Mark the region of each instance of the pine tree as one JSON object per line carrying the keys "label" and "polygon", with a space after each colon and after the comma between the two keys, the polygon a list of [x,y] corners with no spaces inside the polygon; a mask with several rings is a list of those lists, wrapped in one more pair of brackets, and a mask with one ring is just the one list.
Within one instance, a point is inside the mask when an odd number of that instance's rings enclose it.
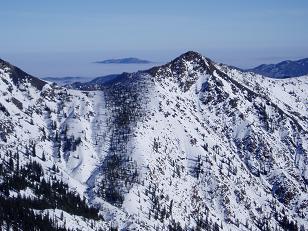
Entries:
{"label": "pine tree", "polygon": [[42,161],[46,161],[46,159],[44,151],[43,150],[42,157]]}
{"label": "pine tree", "polygon": [[32,153],[31,153],[33,157],[36,157],[36,146],[37,145],[33,144],[32,149]]}

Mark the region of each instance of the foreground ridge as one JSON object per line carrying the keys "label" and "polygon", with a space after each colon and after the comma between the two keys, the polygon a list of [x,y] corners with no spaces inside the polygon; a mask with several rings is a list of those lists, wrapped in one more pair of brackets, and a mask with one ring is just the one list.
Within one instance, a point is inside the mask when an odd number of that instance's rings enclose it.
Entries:
{"label": "foreground ridge", "polygon": [[67,88],[44,82],[0,59],[0,163],[0,199],[3,206],[0,210],[0,226],[27,229],[32,226],[28,221],[33,220],[37,229],[44,227],[50,230],[116,230],[307,230],[308,200],[307,190],[308,176],[307,164],[308,138],[308,112],[307,108],[308,76],[278,80],[266,78],[260,75],[244,72],[213,61],[196,52],[189,51],[168,63],[148,70],[111,76],[104,80],[97,79],[93,82],[73,84]]}

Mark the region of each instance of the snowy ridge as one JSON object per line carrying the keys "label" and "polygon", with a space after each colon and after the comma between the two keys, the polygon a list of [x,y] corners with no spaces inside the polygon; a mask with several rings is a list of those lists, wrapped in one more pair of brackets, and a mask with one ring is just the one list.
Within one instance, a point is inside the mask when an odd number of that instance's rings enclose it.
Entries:
{"label": "snowy ridge", "polygon": [[274,78],[278,78],[281,79],[291,77],[297,77],[308,74],[308,58],[298,60],[294,61],[288,60],[280,62],[276,64],[263,64],[251,69],[245,70],[255,73]]}
{"label": "snowy ridge", "polygon": [[[0,73],[0,129],[0,150],[2,163],[9,162],[6,149],[15,152],[18,147],[20,165],[24,165],[32,159],[42,164],[45,179],[56,177],[67,183],[70,189],[87,198],[87,202],[100,210],[101,220],[84,219],[60,209],[48,210],[50,215],[66,217],[67,223],[58,223],[68,228],[77,229],[76,222],[82,223],[83,229],[93,230],[117,227],[121,230],[286,230],[307,229],[308,201],[307,189],[308,177],[307,162],[308,140],[308,76],[278,80],[240,71],[212,61],[195,52],[187,52],[166,65],[131,74],[125,73],[112,80],[98,84],[78,84],[78,90],[68,89],[45,83],[41,90],[25,79],[16,84],[12,79],[9,66],[1,66]],[[37,197],[35,193],[28,189],[21,192]],[[35,155],[26,155],[28,149],[33,150],[34,143]],[[60,169],[56,174],[52,171],[53,165]],[[19,192],[10,190],[11,196]]]}

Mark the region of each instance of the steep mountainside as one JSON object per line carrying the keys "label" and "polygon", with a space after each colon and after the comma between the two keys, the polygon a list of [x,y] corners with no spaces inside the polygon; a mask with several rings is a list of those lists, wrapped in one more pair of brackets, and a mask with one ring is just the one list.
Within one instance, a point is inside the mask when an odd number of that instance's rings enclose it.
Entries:
{"label": "steep mountainside", "polygon": [[266,76],[276,78],[298,77],[300,76],[307,75],[308,73],[308,58],[307,58],[295,61],[286,60],[288,61],[283,61],[277,64],[263,64],[257,67],[247,70],[251,72],[252,72]]}
{"label": "steep mountainside", "polygon": [[[124,73],[104,82],[95,82],[75,85],[76,90],[64,88],[42,82],[38,86],[30,75],[22,74],[18,83],[14,82],[14,68],[6,63],[1,64],[0,75],[0,136],[1,172],[0,185],[1,199],[7,202],[15,198],[24,202],[19,207],[33,208],[36,214],[48,214],[51,220],[49,224],[55,226],[53,219],[60,226],[72,229],[82,225],[82,230],[110,229],[131,230],[302,230],[308,229],[308,196],[307,192],[308,176],[307,164],[308,140],[308,76],[278,80],[240,71],[214,62],[194,52],[187,52],[166,65],[131,74]],[[36,184],[8,184],[6,179],[13,179],[16,174],[32,183],[29,167],[37,169]],[[58,198],[74,197],[71,207]],[[12,218],[1,215],[2,224],[7,225]],[[52,203],[43,202],[44,196],[52,194]],[[51,182],[44,187],[50,189],[40,190],[42,182]],[[38,203],[26,201],[25,196],[34,200]]]}

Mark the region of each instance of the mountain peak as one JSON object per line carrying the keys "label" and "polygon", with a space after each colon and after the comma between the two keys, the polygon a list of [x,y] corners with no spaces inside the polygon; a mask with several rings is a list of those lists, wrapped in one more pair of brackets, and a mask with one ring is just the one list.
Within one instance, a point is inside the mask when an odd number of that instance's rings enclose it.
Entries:
{"label": "mountain peak", "polygon": [[213,71],[214,63],[209,59],[204,57],[200,54],[196,52],[192,51],[188,51],[173,60],[165,65],[152,68],[146,72],[159,79],[164,78],[171,78],[177,81],[184,92],[188,90],[192,85],[192,84],[196,82],[200,75],[204,74],[208,74]]}
{"label": "mountain peak", "polygon": [[194,51],[189,51],[185,53],[176,58],[166,65],[173,65],[171,66],[178,65],[181,63],[186,65],[191,64],[195,67],[192,68],[195,70],[199,69],[199,71],[203,71],[202,72],[206,70],[210,71],[210,70],[214,63],[212,60],[206,57],[205,57],[199,53]]}
{"label": "mountain peak", "polygon": [[189,61],[191,60],[203,58],[203,57],[200,53],[193,51],[188,51],[178,57],[179,59],[183,59]]}

